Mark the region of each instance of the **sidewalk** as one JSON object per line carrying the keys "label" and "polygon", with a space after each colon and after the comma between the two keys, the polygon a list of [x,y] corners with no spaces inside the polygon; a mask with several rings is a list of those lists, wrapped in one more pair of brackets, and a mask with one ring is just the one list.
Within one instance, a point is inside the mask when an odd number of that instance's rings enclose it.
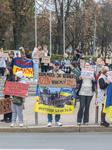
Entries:
{"label": "sidewalk", "polygon": [[[80,132],[85,132],[92,131],[90,132],[105,131],[112,131],[112,124],[109,125],[111,126],[107,128],[105,127],[101,127],[100,125],[100,117],[101,107],[99,104],[99,111],[98,122],[99,124],[97,125],[95,125],[95,105],[96,107],[94,100],[91,101],[90,110],[90,117],[89,125],[85,126],[86,125],[81,125],[80,128],[77,124],[77,114],[79,106],[79,102],[78,101],[75,109],[74,107],[74,112],[73,114],[69,114],[61,115],[61,117],[60,122],[64,125],[61,127],[57,127],[55,126],[54,115],[53,116],[53,120],[51,129],[50,126],[48,129],[47,124],[47,114],[39,113],[38,114],[38,124],[39,125],[35,126],[35,113],[33,111],[35,100],[36,97],[34,96],[31,97],[27,97],[25,103],[25,110],[23,110],[24,120],[24,128],[20,128],[19,126],[18,119],[17,122],[16,127],[12,128],[10,128],[10,124],[12,123],[8,123],[0,122],[0,131],[6,131],[25,132],[29,131],[30,132],[34,131],[41,132]],[[111,122],[106,115],[106,119],[110,124]],[[4,119],[3,118],[3,115],[0,115],[0,120]]]}

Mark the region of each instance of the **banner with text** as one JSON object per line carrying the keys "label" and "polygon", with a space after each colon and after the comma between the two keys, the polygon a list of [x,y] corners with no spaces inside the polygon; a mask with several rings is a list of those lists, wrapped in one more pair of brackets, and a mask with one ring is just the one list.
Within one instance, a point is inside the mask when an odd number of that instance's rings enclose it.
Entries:
{"label": "banner with text", "polygon": [[94,69],[90,69],[82,68],[81,73],[81,75],[84,79],[84,77],[91,78],[94,76]]}
{"label": "banner with text", "polygon": [[[34,109],[33,111],[36,112],[51,114],[72,114],[74,110],[75,99],[75,95],[74,86],[76,82],[68,82],[71,84],[68,84],[67,80],[77,81],[76,80],[75,76],[72,76],[72,75],[67,77],[67,75],[66,73],[64,77],[63,75],[65,74],[48,73],[43,74],[43,76],[40,72],[40,76],[44,77],[42,81],[43,81],[42,83],[38,82],[40,83],[37,85],[36,99]],[[55,80],[58,78],[59,78],[59,80]],[[47,81],[45,83],[43,80]],[[43,86],[42,84],[43,83]]]}
{"label": "banner with text", "polygon": [[16,96],[20,97],[24,97],[22,98],[26,97],[27,92],[29,87],[29,84],[25,84],[16,82],[6,81],[5,87],[3,93],[3,94],[8,95]]}
{"label": "banner with text", "polygon": [[5,98],[7,99],[1,99],[0,102],[0,114],[5,114],[13,112],[12,111],[11,107],[11,103],[10,98]]}
{"label": "banner with text", "polygon": [[36,55],[38,59],[44,57],[45,55],[44,51],[38,51],[37,50]]}
{"label": "banner with text", "polygon": [[16,72],[21,71],[23,71],[23,75],[27,77],[33,77],[33,61],[31,60],[22,60],[18,58],[15,58],[14,61],[13,70],[13,74],[16,74]]}

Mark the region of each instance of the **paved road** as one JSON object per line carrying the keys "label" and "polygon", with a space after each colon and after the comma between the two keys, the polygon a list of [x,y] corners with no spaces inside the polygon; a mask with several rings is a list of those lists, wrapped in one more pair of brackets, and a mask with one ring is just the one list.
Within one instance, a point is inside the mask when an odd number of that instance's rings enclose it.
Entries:
{"label": "paved road", "polygon": [[55,149],[72,150],[112,150],[112,133],[10,133],[6,132],[8,133],[0,133],[0,149],[51,149]]}

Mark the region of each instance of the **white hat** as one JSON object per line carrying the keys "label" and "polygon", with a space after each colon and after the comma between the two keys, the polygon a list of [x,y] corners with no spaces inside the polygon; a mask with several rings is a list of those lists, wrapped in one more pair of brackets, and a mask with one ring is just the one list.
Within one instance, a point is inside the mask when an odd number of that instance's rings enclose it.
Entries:
{"label": "white hat", "polygon": [[23,74],[23,72],[22,71],[18,71],[17,73],[16,71],[16,76],[20,78],[22,78]]}

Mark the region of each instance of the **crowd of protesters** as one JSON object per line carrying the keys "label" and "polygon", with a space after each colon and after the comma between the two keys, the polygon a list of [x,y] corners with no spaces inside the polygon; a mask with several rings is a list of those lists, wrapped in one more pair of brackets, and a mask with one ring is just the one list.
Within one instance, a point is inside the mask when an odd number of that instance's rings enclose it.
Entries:
{"label": "crowd of protesters", "polygon": [[[97,101],[102,104],[101,119],[101,124],[99,125],[107,127],[110,125],[105,120],[105,113],[103,113],[104,102],[108,86],[110,83],[107,76],[107,71],[112,70],[111,68],[111,64],[106,63],[106,59],[109,59],[109,55],[106,55],[105,59],[103,60],[102,59],[102,54],[98,54],[98,58],[97,58],[96,62],[93,62],[91,57],[88,58],[87,62],[85,61],[84,67],[89,70],[92,65],[96,65],[96,72],[95,70],[94,75],[92,78],[82,77],[81,74],[81,70],[80,61],[85,60],[83,52],[78,49],[75,50],[74,53],[73,59],[70,59],[70,57],[71,53],[68,51],[65,53],[63,58],[60,63],[57,59],[53,63],[53,64],[46,63],[42,63],[42,58],[38,59],[36,53],[41,49],[41,45],[37,45],[34,49],[32,53],[32,58],[28,48],[24,51],[24,47],[20,47],[19,49],[21,56],[17,58],[24,60],[30,60],[32,59],[34,63],[34,77],[32,81],[37,82],[38,73],[39,71],[39,62],[40,60],[41,68],[41,72],[45,72],[60,73],[70,74],[71,73],[76,75],[76,79],[77,85],[76,84],[77,89],[76,96],[79,96],[79,100],[80,104],[79,109],[77,116],[77,125],[81,125],[83,119],[83,124],[88,125],[89,121],[89,110],[90,104],[95,90],[97,94]],[[15,57],[12,52],[10,49],[8,53],[9,57],[8,58],[2,57],[0,57],[0,72],[2,76],[1,79],[4,80],[4,73],[6,68],[6,81],[9,81],[22,83],[26,83],[26,79],[23,75],[22,71],[17,72],[15,76],[13,74],[13,66]],[[11,127],[15,126],[17,116],[17,114],[19,119],[20,125],[20,127],[23,127],[23,117],[22,110],[25,99],[21,98],[22,102],[20,106],[17,105],[13,103],[13,99],[18,99],[18,97],[11,97],[12,101],[11,100],[12,113],[6,114],[4,116],[3,120],[0,121],[4,121],[7,122],[5,123],[12,122]],[[52,115],[48,113],[48,122],[47,126],[51,128],[52,122]],[[56,125],[61,126],[63,125],[59,122],[60,118],[60,115],[55,115],[55,119]],[[43,48],[44,54],[46,56],[50,56],[50,54],[48,50],[46,44]],[[105,65],[99,64],[99,61],[105,61]],[[0,48],[0,53],[3,53],[3,48]],[[4,95],[4,98],[10,97],[10,95]]]}

